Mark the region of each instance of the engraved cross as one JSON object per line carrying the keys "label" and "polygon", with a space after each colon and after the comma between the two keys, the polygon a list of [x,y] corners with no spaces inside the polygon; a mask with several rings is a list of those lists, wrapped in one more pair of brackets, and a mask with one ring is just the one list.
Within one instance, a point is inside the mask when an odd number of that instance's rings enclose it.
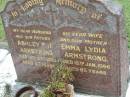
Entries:
{"label": "engraved cross", "polygon": [[55,23],[56,16],[55,15],[57,12],[58,11],[53,8],[52,7],[50,4],[49,8],[50,9],[45,11],[51,15],[51,20],[54,27],[55,27],[56,24]]}

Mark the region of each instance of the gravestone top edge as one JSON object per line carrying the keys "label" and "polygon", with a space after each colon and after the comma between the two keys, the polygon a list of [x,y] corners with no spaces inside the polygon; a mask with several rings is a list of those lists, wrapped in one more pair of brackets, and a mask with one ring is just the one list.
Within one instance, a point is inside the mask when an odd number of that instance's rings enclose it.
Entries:
{"label": "gravestone top edge", "polygon": [[[103,4],[106,9],[110,11],[108,12],[110,12],[114,15],[119,15],[119,17],[122,13],[123,9],[122,5],[118,3],[111,0],[85,0],[87,1],[81,0],[77,0],[77,1],[82,3],[85,4],[84,2],[95,2]],[[8,6],[13,7],[14,4],[18,4],[19,5],[27,0],[15,0],[13,1],[8,1],[3,11],[1,13],[0,11],[0,16],[4,15],[3,14],[4,12],[5,14],[5,12],[10,10],[11,9],[7,7],[10,7]]]}

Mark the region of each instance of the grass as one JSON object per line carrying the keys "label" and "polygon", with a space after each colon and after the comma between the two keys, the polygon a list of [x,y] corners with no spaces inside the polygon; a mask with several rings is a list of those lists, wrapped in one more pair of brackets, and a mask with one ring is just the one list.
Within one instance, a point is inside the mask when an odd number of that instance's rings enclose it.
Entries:
{"label": "grass", "polygon": [[125,18],[125,28],[127,33],[128,39],[128,46],[130,51],[130,0],[116,0],[119,1],[121,5],[123,5],[124,12]]}
{"label": "grass", "polygon": [[2,23],[1,16],[0,19],[0,40],[3,40],[5,36],[4,28]]}
{"label": "grass", "polygon": [[[4,27],[3,26],[1,16],[0,19],[0,41],[4,39],[5,37]],[[6,2],[9,0],[0,0],[0,12],[3,10],[6,4]]]}
{"label": "grass", "polygon": [[[125,28],[127,33],[128,39],[128,46],[130,50],[130,0],[117,0],[115,1],[119,1],[121,5],[123,5],[124,12],[125,16],[125,22],[126,20],[125,24]],[[5,35],[4,32],[5,34],[1,20],[1,17],[0,19],[0,40],[4,38],[5,36]],[[3,9],[5,5],[8,0],[0,0],[0,11],[3,10]]]}

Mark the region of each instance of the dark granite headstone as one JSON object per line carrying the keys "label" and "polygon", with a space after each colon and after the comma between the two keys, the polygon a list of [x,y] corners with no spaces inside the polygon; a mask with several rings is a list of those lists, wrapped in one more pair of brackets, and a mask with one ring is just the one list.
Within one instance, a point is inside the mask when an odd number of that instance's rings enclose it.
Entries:
{"label": "dark granite headstone", "polygon": [[93,94],[97,94],[104,95],[108,97],[124,97],[127,88],[128,68],[128,60],[126,36],[124,34],[124,25],[122,8],[114,4],[109,0],[16,0],[8,3],[6,9],[1,14],[11,51],[18,77],[18,80],[22,81],[33,82],[38,82],[47,83],[50,71],[54,66],[56,59],[62,59],[63,63],[74,71],[75,78],[74,84],[76,88],[79,92],[83,92]]}

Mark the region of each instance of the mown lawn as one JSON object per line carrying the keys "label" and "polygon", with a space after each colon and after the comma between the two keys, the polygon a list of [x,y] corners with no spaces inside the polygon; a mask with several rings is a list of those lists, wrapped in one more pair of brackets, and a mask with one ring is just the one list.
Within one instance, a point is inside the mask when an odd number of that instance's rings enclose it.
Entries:
{"label": "mown lawn", "polygon": [[[116,0],[118,1],[123,5],[125,17],[125,27],[128,37],[128,46],[130,50],[130,0]],[[0,20],[0,40],[4,38],[5,36],[3,26],[1,21],[1,17]],[[5,5],[8,0],[0,0],[0,12],[4,7]]]}

